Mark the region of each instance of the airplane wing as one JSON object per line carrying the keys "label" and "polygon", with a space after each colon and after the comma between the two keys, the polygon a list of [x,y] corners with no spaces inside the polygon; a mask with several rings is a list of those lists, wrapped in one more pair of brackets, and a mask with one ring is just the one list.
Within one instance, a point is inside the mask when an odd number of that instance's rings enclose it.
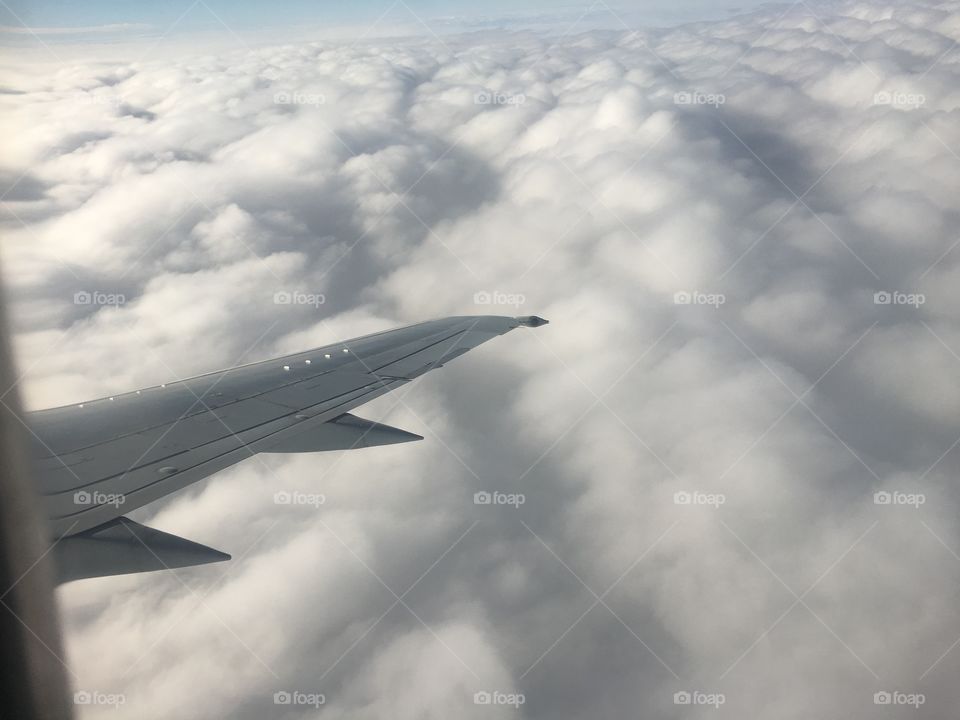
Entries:
{"label": "airplane wing", "polygon": [[423,439],[416,435],[351,415],[349,411],[438,367],[482,343],[519,326],[535,327],[547,322],[537,317],[472,316],[447,318],[374,334],[316,349],[110,397],[29,413],[38,490],[48,517],[62,580],[185,566],[228,559],[224,553],[135,523],[122,515],[205,478],[259,452],[307,452],[367,447]]}

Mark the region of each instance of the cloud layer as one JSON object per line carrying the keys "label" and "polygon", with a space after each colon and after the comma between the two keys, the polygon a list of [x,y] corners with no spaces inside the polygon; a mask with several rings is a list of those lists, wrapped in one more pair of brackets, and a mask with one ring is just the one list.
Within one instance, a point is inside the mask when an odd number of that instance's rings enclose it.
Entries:
{"label": "cloud layer", "polygon": [[[28,402],[37,407],[108,394],[428,318],[461,313],[540,314],[554,321],[542,330],[512,333],[360,412],[426,435],[424,443],[341,454],[256,458],[135,518],[233,553],[231,564],[174,573],[80,582],[60,590],[76,687],[125,697],[124,717],[344,717],[871,717],[923,695],[916,717],[941,718],[958,705],[960,565],[957,486],[960,391],[958,192],[960,188],[960,3],[798,5],[666,30],[597,31],[549,36],[526,32],[260,47],[167,60],[72,64],[4,81],[5,134],[4,265]],[[323,507],[274,505],[277,489],[325,494]],[[482,492],[522,493],[522,504],[475,504]],[[322,303],[277,304],[277,292],[324,298]],[[83,717],[117,717],[107,705],[88,705]]]}

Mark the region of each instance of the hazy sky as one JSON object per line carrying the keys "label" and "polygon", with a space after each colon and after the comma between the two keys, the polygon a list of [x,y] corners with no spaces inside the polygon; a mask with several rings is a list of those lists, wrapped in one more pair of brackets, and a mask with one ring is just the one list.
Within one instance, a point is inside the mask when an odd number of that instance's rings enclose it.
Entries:
{"label": "hazy sky", "polygon": [[[270,38],[212,28],[170,44],[120,30],[124,45],[87,43],[82,60],[20,33],[30,56],[8,50],[0,74],[2,256],[27,404],[40,407],[107,395],[434,317],[462,314],[543,315],[551,325],[507,334],[356,413],[425,435],[420,443],[342,453],[254,458],[132,517],[233,554],[228,564],[167,573],[77,582],[60,588],[71,680],[77,690],[122,697],[124,705],[84,704],[80,717],[393,718],[947,718],[960,706],[960,489],[960,210],[960,2],[844,2],[791,4],[697,24],[657,29],[601,23],[410,35]],[[67,15],[40,3],[31,24],[164,23],[134,13]],[[277,490],[325,495],[323,505],[277,505]],[[324,295],[321,305],[276,305],[280,290]],[[522,504],[477,504],[483,492],[521,494]],[[76,302],[78,292],[121,298],[113,303]],[[301,693],[296,704],[275,704],[284,693]]]}
{"label": "hazy sky", "polygon": [[0,24],[12,27],[25,25],[38,28],[87,28],[120,24],[143,24],[162,31],[175,24],[179,31],[220,26],[220,21],[240,31],[269,27],[289,27],[299,23],[343,25],[360,25],[372,23],[383,17],[397,17],[411,13],[428,22],[455,19],[466,22],[492,18],[505,23],[540,16],[549,21],[580,18],[587,25],[608,21],[612,11],[630,22],[666,23],[720,17],[731,11],[760,5],[759,0],[652,0],[648,2],[628,2],[558,3],[547,0],[526,0],[520,3],[501,0],[480,3],[442,2],[435,0],[363,0],[347,3],[324,0],[283,0],[267,3],[250,0],[185,0],[178,2],[141,2],[129,0],[96,0],[81,3],[58,0],[11,0],[0,7]]}

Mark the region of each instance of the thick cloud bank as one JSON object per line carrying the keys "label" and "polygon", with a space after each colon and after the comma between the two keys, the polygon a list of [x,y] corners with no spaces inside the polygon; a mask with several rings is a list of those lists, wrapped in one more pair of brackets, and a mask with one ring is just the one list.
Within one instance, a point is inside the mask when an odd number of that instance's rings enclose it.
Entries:
{"label": "thick cloud bank", "polygon": [[[232,563],[189,571],[76,583],[61,589],[74,685],[94,694],[82,717],[262,718],[947,717],[960,705],[960,526],[960,385],[960,212],[960,3],[805,3],[663,31],[596,31],[551,37],[522,32],[247,48],[210,56],[77,64],[8,79],[2,101],[5,130],[4,273],[13,302],[26,395],[33,407],[80,400],[423,319],[459,313],[543,314],[552,325],[503,337],[361,412],[426,435],[418,445],[311,456],[260,456],[136,518],[233,553]],[[298,491],[324,504],[276,505],[277,490]]]}

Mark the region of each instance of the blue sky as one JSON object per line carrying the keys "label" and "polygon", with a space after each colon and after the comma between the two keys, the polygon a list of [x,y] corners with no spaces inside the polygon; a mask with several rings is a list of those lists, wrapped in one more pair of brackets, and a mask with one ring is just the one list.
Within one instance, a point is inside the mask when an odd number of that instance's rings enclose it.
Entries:
{"label": "blue sky", "polygon": [[[196,4],[191,0],[179,0],[175,2],[145,2],[141,0],[91,0],[87,2],[72,2],[68,0],[7,0],[0,8],[0,24],[10,27],[53,28],[70,28],[122,24],[144,24],[163,30],[176,23],[179,30],[202,29],[218,24],[217,16],[234,29],[247,30],[263,27],[279,27],[304,23],[336,26],[371,23],[393,7],[391,15],[410,15],[406,8],[427,21],[453,17],[461,19],[490,18],[514,19],[520,16],[555,16],[559,20],[579,18],[592,4],[543,0],[524,0],[517,2],[498,0],[470,3],[459,0],[444,2],[436,0],[405,0],[395,3],[391,0],[362,0],[346,3],[329,0],[278,0],[267,3],[250,0],[205,0]],[[758,0],[660,0],[627,3],[610,0],[607,4],[630,24],[661,24],[719,17],[732,10],[754,7],[763,4]],[[591,17],[611,16],[602,3],[596,2],[584,21],[589,26]]]}

